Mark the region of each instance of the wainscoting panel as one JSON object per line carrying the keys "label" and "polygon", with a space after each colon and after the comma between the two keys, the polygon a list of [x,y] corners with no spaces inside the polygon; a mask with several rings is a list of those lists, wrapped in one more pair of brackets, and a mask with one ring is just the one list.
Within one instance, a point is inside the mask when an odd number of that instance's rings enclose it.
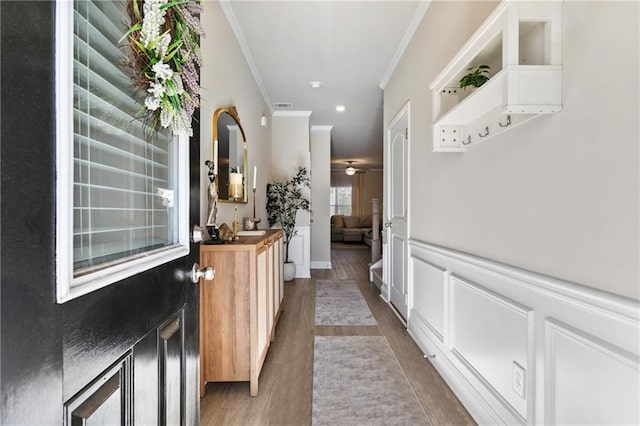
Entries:
{"label": "wainscoting panel", "polygon": [[407,324],[409,333],[425,353],[436,357],[428,358],[479,424],[639,424],[640,342],[640,302],[445,248],[414,240],[409,241],[410,270],[408,287],[411,309]]}
{"label": "wainscoting panel", "polygon": [[296,265],[296,273],[295,278],[310,278],[310,226],[297,226],[295,229],[296,234],[292,238],[290,242],[289,253],[289,260],[294,262]]}
{"label": "wainscoting panel", "polygon": [[521,396],[512,389],[512,378],[515,368],[521,368],[524,379],[527,372],[528,310],[514,302],[503,298],[482,287],[454,275],[450,279],[450,320],[450,348],[453,354],[481,380],[485,381],[492,389],[524,418],[526,418],[526,379],[523,383]]}
{"label": "wainscoting panel", "polygon": [[547,420],[554,424],[640,424],[639,406],[640,396],[640,378],[637,356],[566,325],[549,320],[546,324],[547,343],[546,347],[547,373]]}
{"label": "wainscoting panel", "polygon": [[410,259],[410,275],[415,288],[412,294],[412,307],[410,316],[428,328],[441,343],[444,343],[445,290],[446,281],[447,277],[446,270],[419,259]]}

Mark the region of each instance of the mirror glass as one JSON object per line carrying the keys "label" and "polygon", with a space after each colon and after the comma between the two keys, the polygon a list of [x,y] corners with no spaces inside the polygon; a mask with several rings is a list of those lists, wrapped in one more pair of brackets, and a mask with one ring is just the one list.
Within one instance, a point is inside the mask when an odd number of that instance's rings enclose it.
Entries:
{"label": "mirror glass", "polygon": [[235,202],[229,191],[230,177],[231,173],[242,173],[243,196],[235,201],[241,203],[247,203],[248,197],[246,184],[247,180],[247,146],[244,131],[242,127],[235,107],[217,109],[214,114],[213,123],[214,147],[213,151],[215,156],[216,150],[216,140],[217,142],[217,159],[214,157],[214,162],[217,166],[218,192],[218,202]]}

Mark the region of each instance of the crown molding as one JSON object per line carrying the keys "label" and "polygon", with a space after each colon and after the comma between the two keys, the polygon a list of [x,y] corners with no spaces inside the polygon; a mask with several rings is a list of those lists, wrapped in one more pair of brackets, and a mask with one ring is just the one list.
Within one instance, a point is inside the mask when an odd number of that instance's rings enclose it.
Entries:
{"label": "crown molding", "polygon": [[273,106],[264,86],[262,79],[258,71],[243,33],[231,6],[231,0],[219,0],[220,6],[231,28],[253,76],[257,86],[269,111],[273,115],[274,113]]}
{"label": "crown molding", "polygon": [[431,4],[431,0],[424,0],[419,3],[408,27],[384,75],[379,87],[384,90],[393,74],[418,27]]}
{"label": "crown molding", "polygon": [[312,115],[312,111],[285,111],[277,110],[279,111],[274,111],[272,114],[273,117],[279,117],[300,118],[308,118]]}

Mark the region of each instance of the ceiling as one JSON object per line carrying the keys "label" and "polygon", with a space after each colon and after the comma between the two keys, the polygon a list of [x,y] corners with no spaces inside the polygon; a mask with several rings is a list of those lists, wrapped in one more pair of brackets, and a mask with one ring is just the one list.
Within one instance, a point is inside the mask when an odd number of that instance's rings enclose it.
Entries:
{"label": "ceiling", "polygon": [[[278,111],[311,111],[310,125],[332,125],[331,159],[333,169],[345,168],[347,161],[353,161],[356,169],[381,169],[383,162],[383,103],[382,90],[429,5],[429,1],[361,1],[247,1],[227,0],[220,3],[237,38],[264,98],[272,113]],[[291,103],[289,108],[274,107],[274,103]],[[321,88],[315,89],[310,86],[313,81],[321,81]],[[345,112],[336,112],[336,105],[345,105]]]}

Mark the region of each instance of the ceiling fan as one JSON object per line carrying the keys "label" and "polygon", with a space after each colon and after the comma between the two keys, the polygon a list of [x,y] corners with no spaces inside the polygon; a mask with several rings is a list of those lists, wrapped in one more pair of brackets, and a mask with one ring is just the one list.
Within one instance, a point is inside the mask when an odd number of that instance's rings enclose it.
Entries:
{"label": "ceiling fan", "polygon": [[345,170],[345,173],[350,176],[352,176],[357,172],[364,172],[367,170],[363,169],[357,169],[354,167],[353,166],[354,161],[347,161],[348,165]]}

